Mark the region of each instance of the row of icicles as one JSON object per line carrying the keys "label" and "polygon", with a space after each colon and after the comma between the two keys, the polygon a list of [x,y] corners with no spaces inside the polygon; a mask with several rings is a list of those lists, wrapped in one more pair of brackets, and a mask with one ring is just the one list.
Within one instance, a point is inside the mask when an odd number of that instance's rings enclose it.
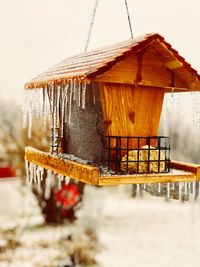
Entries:
{"label": "row of icicles", "polygon": [[57,187],[59,191],[62,187],[63,182],[64,183],[67,184],[70,182],[70,178],[61,174],[59,174],[50,170],[47,169],[47,170],[40,166],[26,160],[25,159],[26,172],[27,182],[26,180],[27,185],[29,185],[36,184],[38,193],[42,193],[42,189],[41,185],[45,178],[45,186],[44,197],[45,199],[49,199],[51,194],[51,189],[56,186],[58,186]]}
{"label": "row of icicles", "polygon": [[[72,104],[74,101],[80,109],[85,109],[86,103],[86,95],[87,85],[86,81],[79,81],[74,79],[69,81],[64,85],[49,85],[44,88],[26,90],[25,95],[25,104],[23,110],[23,126],[28,128],[28,137],[31,138],[32,121],[33,117],[42,119],[45,126],[46,125],[48,118],[51,117],[53,129],[59,128],[61,139],[63,135],[64,122],[70,125],[72,122],[71,118],[72,110]],[[186,121],[190,121],[195,129],[200,131],[200,94],[195,92],[196,93],[177,93],[167,94],[165,97],[164,112],[169,111],[179,115],[185,116]],[[138,185],[135,187],[137,192],[150,191],[153,189],[155,195],[161,195],[165,194],[166,198],[168,199],[172,198],[174,193],[179,196],[179,199],[185,200],[192,196],[193,199],[197,199],[199,195],[199,182],[191,182],[193,183],[185,182],[176,183],[178,186],[172,183],[152,185],[148,184]],[[29,184],[37,183],[38,189],[41,190],[41,182],[44,177],[44,170],[43,168],[32,163],[26,162],[27,180]],[[49,198],[52,184],[55,183],[55,175],[58,179],[58,187],[60,187],[63,181],[69,182],[69,178],[59,174],[54,173],[50,170],[46,170],[45,188],[45,198]],[[187,105],[187,110],[183,108]],[[181,111],[186,111],[185,113]]]}
{"label": "row of icicles", "polygon": [[86,96],[87,82],[84,80],[80,80],[72,79],[67,81],[67,83],[63,85],[51,84],[47,85],[43,88],[39,88],[29,89],[25,90],[25,103],[23,109],[23,127],[28,129],[28,138],[31,138],[32,127],[32,123],[33,117],[42,119],[44,124],[46,124],[48,118],[51,118],[52,122],[52,129],[60,128],[60,138],[64,137],[63,136],[63,126],[65,122],[71,124],[72,103],[75,102],[80,109],[85,109],[86,101]]}
{"label": "row of icicles", "polygon": [[164,197],[168,200],[173,199],[178,199],[182,201],[197,200],[198,200],[200,193],[200,182],[195,181],[193,182],[185,182],[165,183],[158,183],[152,184],[148,183],[144,184],[137,184],[133,186],[133,194],[134,196],[138,195],[142,195],[142,192],[145,191],[155,196],[160,196]]}
{"label": "row of icicles", "polygon": [[[137,184],[133,186],[134,190],[134,196],[138,195],[141,196],[143,191],[149,192],[152,195],[165,197],[167,200],[172,199],[180,199],[181,201],[196,200],[199,198],[200,192],[200,182],[178,182],[176,183],[162,183],[152,184],[148,183],[144,184]],[[41,183],[45,178],[45,188],[44,195],[45,199],[49,199],[50,197],[52,187],[55,187],[55,182],[58,189],[61,189],[63,183],[67,184],[70,182],[70,178],[47,169],[47,170],[42,167],[30,162],[26,161],[27,184],[31,185],[33,184],[37,184],[37,188],[38,192],[41,192]]]}
{"label": "row of icicles", "polygon": [[[86,103],[86,96],[87,82],[84,80],[80,81],[80,80],[73,79],[68,81],[65,85],[47,85],[43,88],[31,89],[25,90],[25,98],[23,110],[23,124],[24,128],[28,127],[28,137],[31,138],[32,124],[33,117],[42,119],[45,126],[46,125],[47,119],[51,117],[52,123],[52,128],[54,129],[59,128],[60,138],[63,138],[63,133],[64,123],[68,123],[70,125],[72,122],[71,118],[72,110],[72,106],[73,100],[77,105],[81,109],[85,109]],[[200,92],[192,92],[190,93],[176,93],[166,94],[163,107],[163,113],[170,112],[180,117],[181,116],[186,122],[192,126],[194,130],[199,131],[200,129]],[[94,101],[95,104],[95,98]]]}

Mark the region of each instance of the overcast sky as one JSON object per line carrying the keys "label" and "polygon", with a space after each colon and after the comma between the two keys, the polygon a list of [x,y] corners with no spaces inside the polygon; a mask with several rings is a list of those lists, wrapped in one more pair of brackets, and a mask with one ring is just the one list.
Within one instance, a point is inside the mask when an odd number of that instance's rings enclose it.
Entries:
{"label": "overcast sky", "polygon": [[[83,51],[86,41],[92,15],[93,8],[96,0],[0,0],[0,92],[0,99],[5,98],[14,101],[22,102],[23,90],[24,83],[43,71],[67,57]],[[196,69],[200,69],[200,35],[199,31],[200,21],[200,0],[128,0],[133,29],[134,36],[138,36],[152,32],[157,32],[163,35],[166,39]],[[129,39],[130,35],[125,7],[124,0],[99,0],[99,4],[97,12],[89,49],[124,40]]]}

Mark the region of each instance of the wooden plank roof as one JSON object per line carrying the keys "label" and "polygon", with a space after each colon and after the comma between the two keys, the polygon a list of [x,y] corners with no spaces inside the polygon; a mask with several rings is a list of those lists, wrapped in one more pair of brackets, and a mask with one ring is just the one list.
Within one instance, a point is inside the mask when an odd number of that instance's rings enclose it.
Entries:
{"label": "wooden plank roof", "polygon": [[133,53],[137,54],[139,52],[143,49],[148,47],[154,44],[154,48],[157,47],[161,55],[165,53],[163,56],[166,62],[165,66],[173,71],[174,68],[178,68],[182,67],[186,71],[190,73],[195,81],[200,81],[200,77],[196,70],[192,68],[190,64],[186,62],[184,58],[180,56],[176,50],[168,43],[165,40],[161,35],[153,33],[155,34],[148,34],[136,39],[132,39],[112,45],[86,52],[80,54],[72,57],[67,58],[33,79],[25,85],[25,88],[28,89],[40,87],[44,87],[48,83],[64,83],[70,79],[86,79],[91,80],[107,71],[111,68],[116,64],[125,59]]}

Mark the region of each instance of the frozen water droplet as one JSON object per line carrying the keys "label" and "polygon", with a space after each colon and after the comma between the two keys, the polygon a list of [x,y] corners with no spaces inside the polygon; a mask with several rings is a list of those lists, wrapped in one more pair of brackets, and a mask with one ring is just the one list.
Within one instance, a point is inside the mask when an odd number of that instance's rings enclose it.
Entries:
{"label": "frozen water droplet", "polygon": [[26,159],[25,161],[25,165],[26,173],[26,184],[29,184],[30,177],[29,172],[29,163]]}
{"label": "frozen water droplet", "polygon": [[32,114],[30,111],[28,114],[28,138],[31,139],[32,133]]}
{"label": "frozen water droplet", "polygon": [[34,164],[30,162],[29,165],[29,172],[30,176],[29,183],[31,186],[34,180]]}
{"label": "frozen water droplet", "polygon": [[38,193],[41,193],[42,189],[41,191],[41,170],[39,166],[38,165],[36,171],[37,185],[37,189]]}
{"label": "frozen water droplet", "polygon": [[173,182],[171,185],[172,190],[175,190],[175,184]]}
{"label": "frozen water droplet", "polygon": [[82,106],[81,105],[81,81],[79,81],[78,86],[78,107]]}
{"label": "frozen water droplet", "polygon": [[70,125],[71,123],[71,119],[72,105],[72,86],[70,83],[70,89],[69,102],[69,114],[68,121]]}
{"label": "frozen water droplet", "polygon": [[63,176],[64,175],[58,174],[58,189],[60,190],[62,188]]}
{"label": "frozen water droplet", "polygon": [[182,182],[179,182],[179,198],[181,201],[182,197]]}
{"label": "frozen water droplet", "polygon": [[158,183],[158,194],[162,193],[161,192],[161,183]]}
{"label": "frozen water droplet", "polygon": [[65,94],[64,99],[64,101],[65,105],[64,103],[65,109],[65,120],[64,120],[66,124],[68,121],[68,98],[69,84],[67,83],[64,88],[64,96]]}
{"label": "frozen water droplet", "polygon": [[65,184],[69,184],[70,180],[70,177],[65,176]]}
{"label": "frozen water droplet", "polygon": [[195,182],[195,200],[198,200],[199,196],[199,182],[197,182],[199,181]]}
{"label": "frozen water droplet", "polygon": [[95,106],[96,104],[95,90],[94,85],[92,83],[93,93],[93,102]]}
{"label": "frozen water droplet", "polygon": [[170,183],[167,183],[167,198],[169,201],[170,197]]}
{"label": "frozen water droplet", "polygon": [[87,85],[86,81],[84,81],[82,87],[82,109],[85,109],[86,99],[86,93]]}
{"label": "frozen water droplet", "polygon": [[60,93],[61,98],[60,96],[60,104],[59,102],[60,108],[60,114],[61,112],[60,117],[60,129],[61,139],[63,136],[63,130],[64,124],[65,108],[65,91],[63,86]]}
{"label": "frozen water droplet", "polygon": [[76,79],[74,79],[73,82],[73,101],[77,100],[76,99]]}
{"label": "frozen water droplet", "polygon": [[51,184],[52,179],[52,175],[53,175],[52,171],[48,170],[47,171],[47,176],[45,182],[45,188],[44,197],[45,199],[49,199],[51,194],[52,182]]}

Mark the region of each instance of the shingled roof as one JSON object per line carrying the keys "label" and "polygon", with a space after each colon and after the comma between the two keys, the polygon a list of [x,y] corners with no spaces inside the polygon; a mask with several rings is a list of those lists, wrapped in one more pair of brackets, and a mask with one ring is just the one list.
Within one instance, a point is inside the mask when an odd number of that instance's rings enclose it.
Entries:
{"label": "shingled roof", "polygon": [[41,87],[48,83],[54,82],[59,83],[66,80],[72,79],[93,79],[97,76],[109,70],[112,66],[128,57],[132,53],[138,53],[142,49],[148,46],[157,41],[161,46],[165,47],[169,54],[179,62],[183,66],[198,80],[200,80],[200,76],[198,75],[197,71],[192,68],[190,64],[186,62],[184,58],[180,56],[176,50],[168,43],[165,40],[161,35],[157,34],[148,34],[144,36],[136,39],[132,39],[112,45],[86,52],[80,54],[72,57],[67,58],[33,79],[24,86],[28,89],[30,88]]}

